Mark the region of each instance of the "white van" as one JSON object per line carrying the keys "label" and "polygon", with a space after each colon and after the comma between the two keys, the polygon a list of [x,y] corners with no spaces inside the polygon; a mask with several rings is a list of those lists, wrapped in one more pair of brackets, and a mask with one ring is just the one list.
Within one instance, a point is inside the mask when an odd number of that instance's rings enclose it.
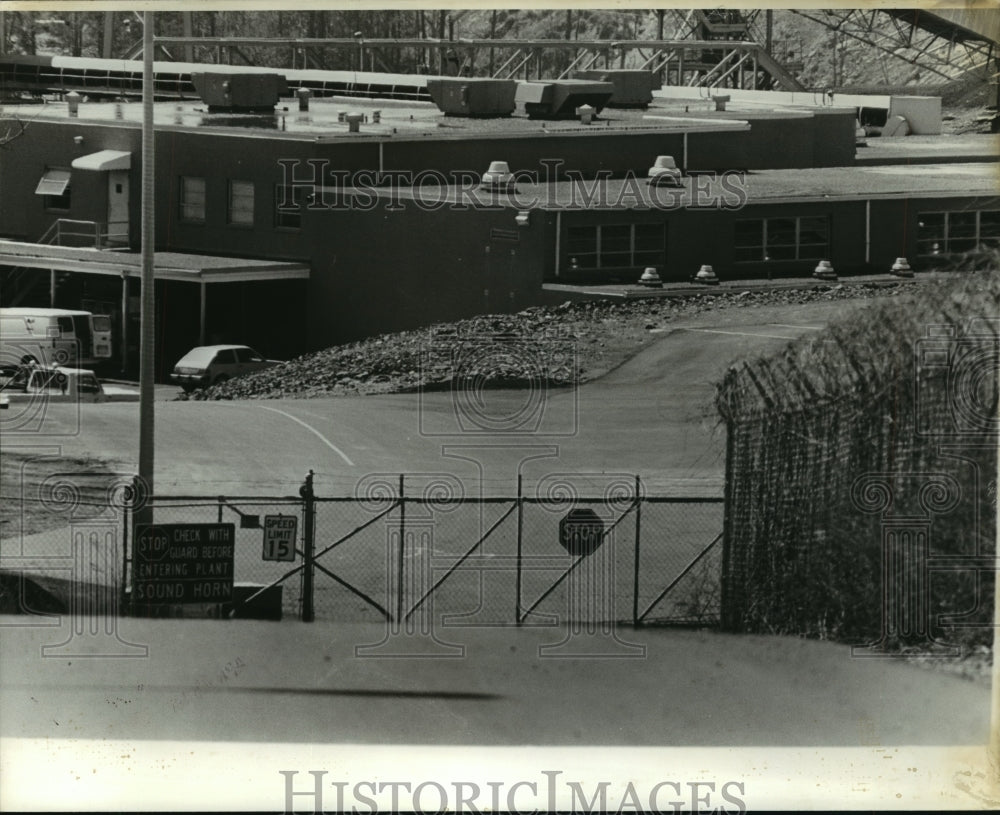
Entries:
{"label": "white van", "polygon": [[92,366],[112,356],[112,333],[111,318],[105,315],[95,315],[86,311],[38,308],[0,308],[0,369],[9,372],[21,365],[33,362],[43,367],[62,366],[71,367]]}

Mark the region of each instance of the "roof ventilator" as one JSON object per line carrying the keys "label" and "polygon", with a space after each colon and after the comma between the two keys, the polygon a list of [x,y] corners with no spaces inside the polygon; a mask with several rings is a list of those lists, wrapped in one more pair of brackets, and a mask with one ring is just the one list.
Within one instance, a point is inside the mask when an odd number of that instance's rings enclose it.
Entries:
{"label": "roof ventilator", "polygon": [[516,190],[516,184],[514,176],[511,172],[508,163],[504,161],[491,161],[488,170],[483,174],[480,185],[480,189],[488,190],[494,192],[510,192]]}
{"label": "roof ventilator", "polygon": [[682,186],[682,175],[673,157],[666,155],[661,155],[656,158],[653,166],[648,169],[647,176],[647,182],[651,184],[672,184],[678,186]]}

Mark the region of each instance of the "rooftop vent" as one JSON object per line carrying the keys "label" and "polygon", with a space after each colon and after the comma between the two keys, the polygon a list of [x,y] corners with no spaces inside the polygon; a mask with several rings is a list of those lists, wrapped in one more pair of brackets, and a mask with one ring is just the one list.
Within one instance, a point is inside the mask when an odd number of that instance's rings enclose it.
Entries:
{"label": "rooftop vent", "polygon": [[540,80],[518,82],[515,96],[516,106],[530,118],[573,118],[578,107],[589,104],[598,114],[605,107],[612,95],[614,87],[610,82],[595,82],[575,80]]}
{"label": "rooftop vent", "polygon": [[511,191],[515,189],[515,180],[507,162],[503,161],[492,161],[489,166],[488,170],[483,174],[481,181],[480,188],[492,191]]}
{"label": "rooftop vent", "polygon": [[653,99],[652,91],[660,86],[656,77],[651,71],[643,69],[605,69],[603,70],[584,70],[575,72],[574,77],[582,80],[612,83],[613,92],[607,104],[609,107],[636,108],[646,109]]}
{"label": "rooftop vent", "polygon": [[203,102],[207,104],[210,113],[222,112],[235,113],[262,113],[272,111],[281,96],[289,94],[285,76],[280,74],[262,73],[239,74],[220,72],[191,73],[191,79]]}
{"label": "rooftop vent", "polygon": [[656,158],[653,166],[649,168],[647,174],[649,184],[665,184],[682,185],[682,176],[681,172],[677,167],[673,156],[661,155]]}
{"label": "rooftop vent", "polygon": [[427,88],[433,101],[445,115],[473,117],[507,117],[515,110],[515,80],[459,78],[435,78],[427,80]]}

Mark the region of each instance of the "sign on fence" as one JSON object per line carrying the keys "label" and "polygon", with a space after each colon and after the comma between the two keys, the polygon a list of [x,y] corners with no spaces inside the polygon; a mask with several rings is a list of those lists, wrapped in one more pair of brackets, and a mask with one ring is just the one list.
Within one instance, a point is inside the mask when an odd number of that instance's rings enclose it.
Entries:
{"label": "sign on fence", "polygon": [[266,561],[280,561],[295,562],[295,546],[297,526],[297,516],[291,515],[266,515],[264,519],[263,551],[262,558]]}
{"label": "sign on fence", "polygon": [[604,523],[594,510],[590,508],[576,508],[571,510],[560,520],[559,529],[559,542],[569,553],[575,556],[589,556],[599,548],[603,540],[604,530]]}
{"label": "sign on fence", "polygon": [[158,603],[169,604],[226,602],[231,600],[233,592],[235,524],[212,523],[208,524],[141,524],[136,526],[133,572],[133,600],[138,603]]}

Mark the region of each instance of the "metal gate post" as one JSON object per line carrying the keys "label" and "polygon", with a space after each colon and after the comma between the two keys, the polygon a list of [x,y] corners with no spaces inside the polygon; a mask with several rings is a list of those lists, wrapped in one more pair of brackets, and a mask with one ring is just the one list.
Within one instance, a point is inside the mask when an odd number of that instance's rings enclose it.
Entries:
{"label": "metal gate post", "polygon": [[125,490],[121,508],[122,518],[122,569],[120,591],[120,606],[123,616],[129,616],[127,597],[128,599],[129,557],[128,547],[129,543],[129,528],[132,518],[131,509],[138,493],[134,478],[131,491]]}
{"label": "metal gate post", "polygon": [[638,608],[639,600],[640,551],[641,519],[640,478],[638,474],[635,477],[635,509],[636,513],[635,522],[634,559],[633,590],[633,625],[637,626],[639,622]]}
{"label": "metal gate post", "polygon": [[523,518],[522,475],[519,471],[517,481],[517,538],[516,561],[516,596],[515,619],[516,624],[520,626],[522,621],[521,616],[522,563]]}
{"label": "metal gate post", "polygon": [[310,470],[300,490],[300,495],[303,499],[303,554],[304,566],[303,577],[302,622],[314,622],[314,556],[315,544],[314,513],[313,471]]}
{"label": "metal gate post", "polygon": [[399,479],[399,490],[398,488],[400,507],[399,536],[397,574],[397,609],[396,618],[397,624],[402,624],[404,601],[404,593],[405,541],[405,511],[404,488],[404,474],[400,474]]}

